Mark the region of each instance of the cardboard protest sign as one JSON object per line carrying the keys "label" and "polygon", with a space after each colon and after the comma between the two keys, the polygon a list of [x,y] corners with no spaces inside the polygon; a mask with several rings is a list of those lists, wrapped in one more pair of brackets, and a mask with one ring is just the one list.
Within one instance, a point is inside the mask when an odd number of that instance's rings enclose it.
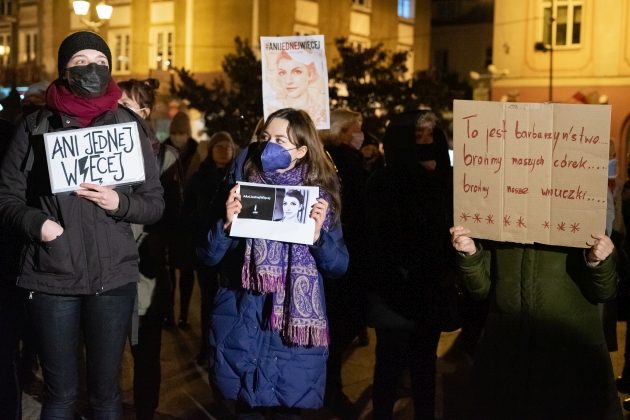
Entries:
{"label": "cardboard protest sign", "polygon": [[315,231],[315,221],[309,217],[311,208],[316,203],[319,193],[319,187],[273,185],[239,182],[239,192],[241,196],[242,209],[234,220],[230,229],[230,236],[275,240],[279,241],[312,245]]}
{"label": "cardboard protest sign", "polygon": [[605,233],[607,195],[607,174],[611,109],[608,105],[589,105],[480,102],[456,100],[454,104],[453,128],[454,162],[454,220],[456,225],[462,225],[472,230],[471,237],[523,243],[537,243],[583,247],[592,240],[591,233]]}
{"label": "cardboard protest sign", "polygon": [[142,182],[145,178],[144,169],[144,164],[138,130],[136,122],[126,123],[54,132],[44,134],[44,142],[52,193],[58,193],[72,191],[79,189],[79,184],[86,182],[109,186]]}
{"label": "cardboard protest sign", "polygon": [[327,64],[326,60],[323,35],[313,35],[309,36],[261,37],[262,85],[264,115],[265,119],[276,110],[289,107],[303,110],[307,112],[313,121],[317,129],[328,129],[330,126]]}

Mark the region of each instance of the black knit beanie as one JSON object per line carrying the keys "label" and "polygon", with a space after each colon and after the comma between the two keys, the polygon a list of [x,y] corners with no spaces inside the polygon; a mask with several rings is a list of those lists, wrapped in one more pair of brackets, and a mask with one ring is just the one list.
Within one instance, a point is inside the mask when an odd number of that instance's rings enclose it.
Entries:
{"label": "black knit beanie", "polygon": [[62,42],[58,51],[58,69],[59,77],[63,77],[64,71],[68,62],[76,52],[86,49],[92,49],[102,52],[108,60],[110,71],[111,72],[112,61],[111,52],[106,42],[100,36],[93,32],[85,31],[80,31],[67,36]]}

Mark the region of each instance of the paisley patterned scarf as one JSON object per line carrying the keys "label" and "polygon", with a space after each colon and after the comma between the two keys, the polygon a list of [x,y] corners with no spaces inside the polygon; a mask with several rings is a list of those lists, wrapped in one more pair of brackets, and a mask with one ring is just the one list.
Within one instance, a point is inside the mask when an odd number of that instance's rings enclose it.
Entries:
{"label": "paisley patterned scarf", "polygon": [[[270,319],[271,328],[279,332],[284,340],[292,344],[303,346],[320,346],[327,347],[329,342],[327,318],[324,309],[323,298],[323,290],[320,290],[317,267],[308,245],[247,238],[245,256],[242,274],[242,286],[246,289],[265,294],[273,293],[272,311]],[[304,176],[308,168],[303,164],[283,173],[262,173],[248,177],[249,182],[294,186],[303,185]],[[332,219],[332,213],[329,207],[322,229],[327,231],[330,227]],[[331,197],[320,187],[320,196],[331,203]]]}

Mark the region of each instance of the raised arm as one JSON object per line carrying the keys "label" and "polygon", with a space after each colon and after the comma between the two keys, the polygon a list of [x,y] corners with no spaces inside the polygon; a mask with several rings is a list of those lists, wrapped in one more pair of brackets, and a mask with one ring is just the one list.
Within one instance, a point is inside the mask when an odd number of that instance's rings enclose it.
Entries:
{"label": "raised arm", "polygon": [[450,229],[452,245],[457,252],[456,260],[458,269],[462,276],[462,283],[466,290],[474,299],[481,300],[485,299],[488,295],[491,286],[490,271],[490,258],[489,253],[478,249],[473,239],[469,235],[471,231],[461,226],[455,226]]}

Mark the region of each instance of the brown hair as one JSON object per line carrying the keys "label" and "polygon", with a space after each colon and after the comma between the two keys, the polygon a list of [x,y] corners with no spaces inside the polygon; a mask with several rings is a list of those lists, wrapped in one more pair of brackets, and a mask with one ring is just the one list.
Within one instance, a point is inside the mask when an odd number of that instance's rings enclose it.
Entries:
{"label": "brown hair", "polygon": [[[299,160],[295,165],[309,165],[304,181],[304,185],[311,186],[319,186],[331,195],[332,201],[331,205],[335,215],[335,221],[338,221],[341,210],[340,189],[338,177],[332,162],[326,153],[311,119],[305,111],[289,108],[285,108],[274,112],[267,119],[261,131],[264,132],[272,121],[277,118],[287,120],[288,124],[287,133],[289,140],[298,147],[307,146],[307,152],[304,157]],[[261,170],[249,159],[245,166],[245,173],[248,175]]]}
{"label": "brown hair", "polygon": [[159,80],[153,78],[149,78],[144,80],[132,79],[119,82],[118,85],[126,94],[140,105],[141,108],[147,108],[152,111],[156,101],[156,92],[160,85]]}

